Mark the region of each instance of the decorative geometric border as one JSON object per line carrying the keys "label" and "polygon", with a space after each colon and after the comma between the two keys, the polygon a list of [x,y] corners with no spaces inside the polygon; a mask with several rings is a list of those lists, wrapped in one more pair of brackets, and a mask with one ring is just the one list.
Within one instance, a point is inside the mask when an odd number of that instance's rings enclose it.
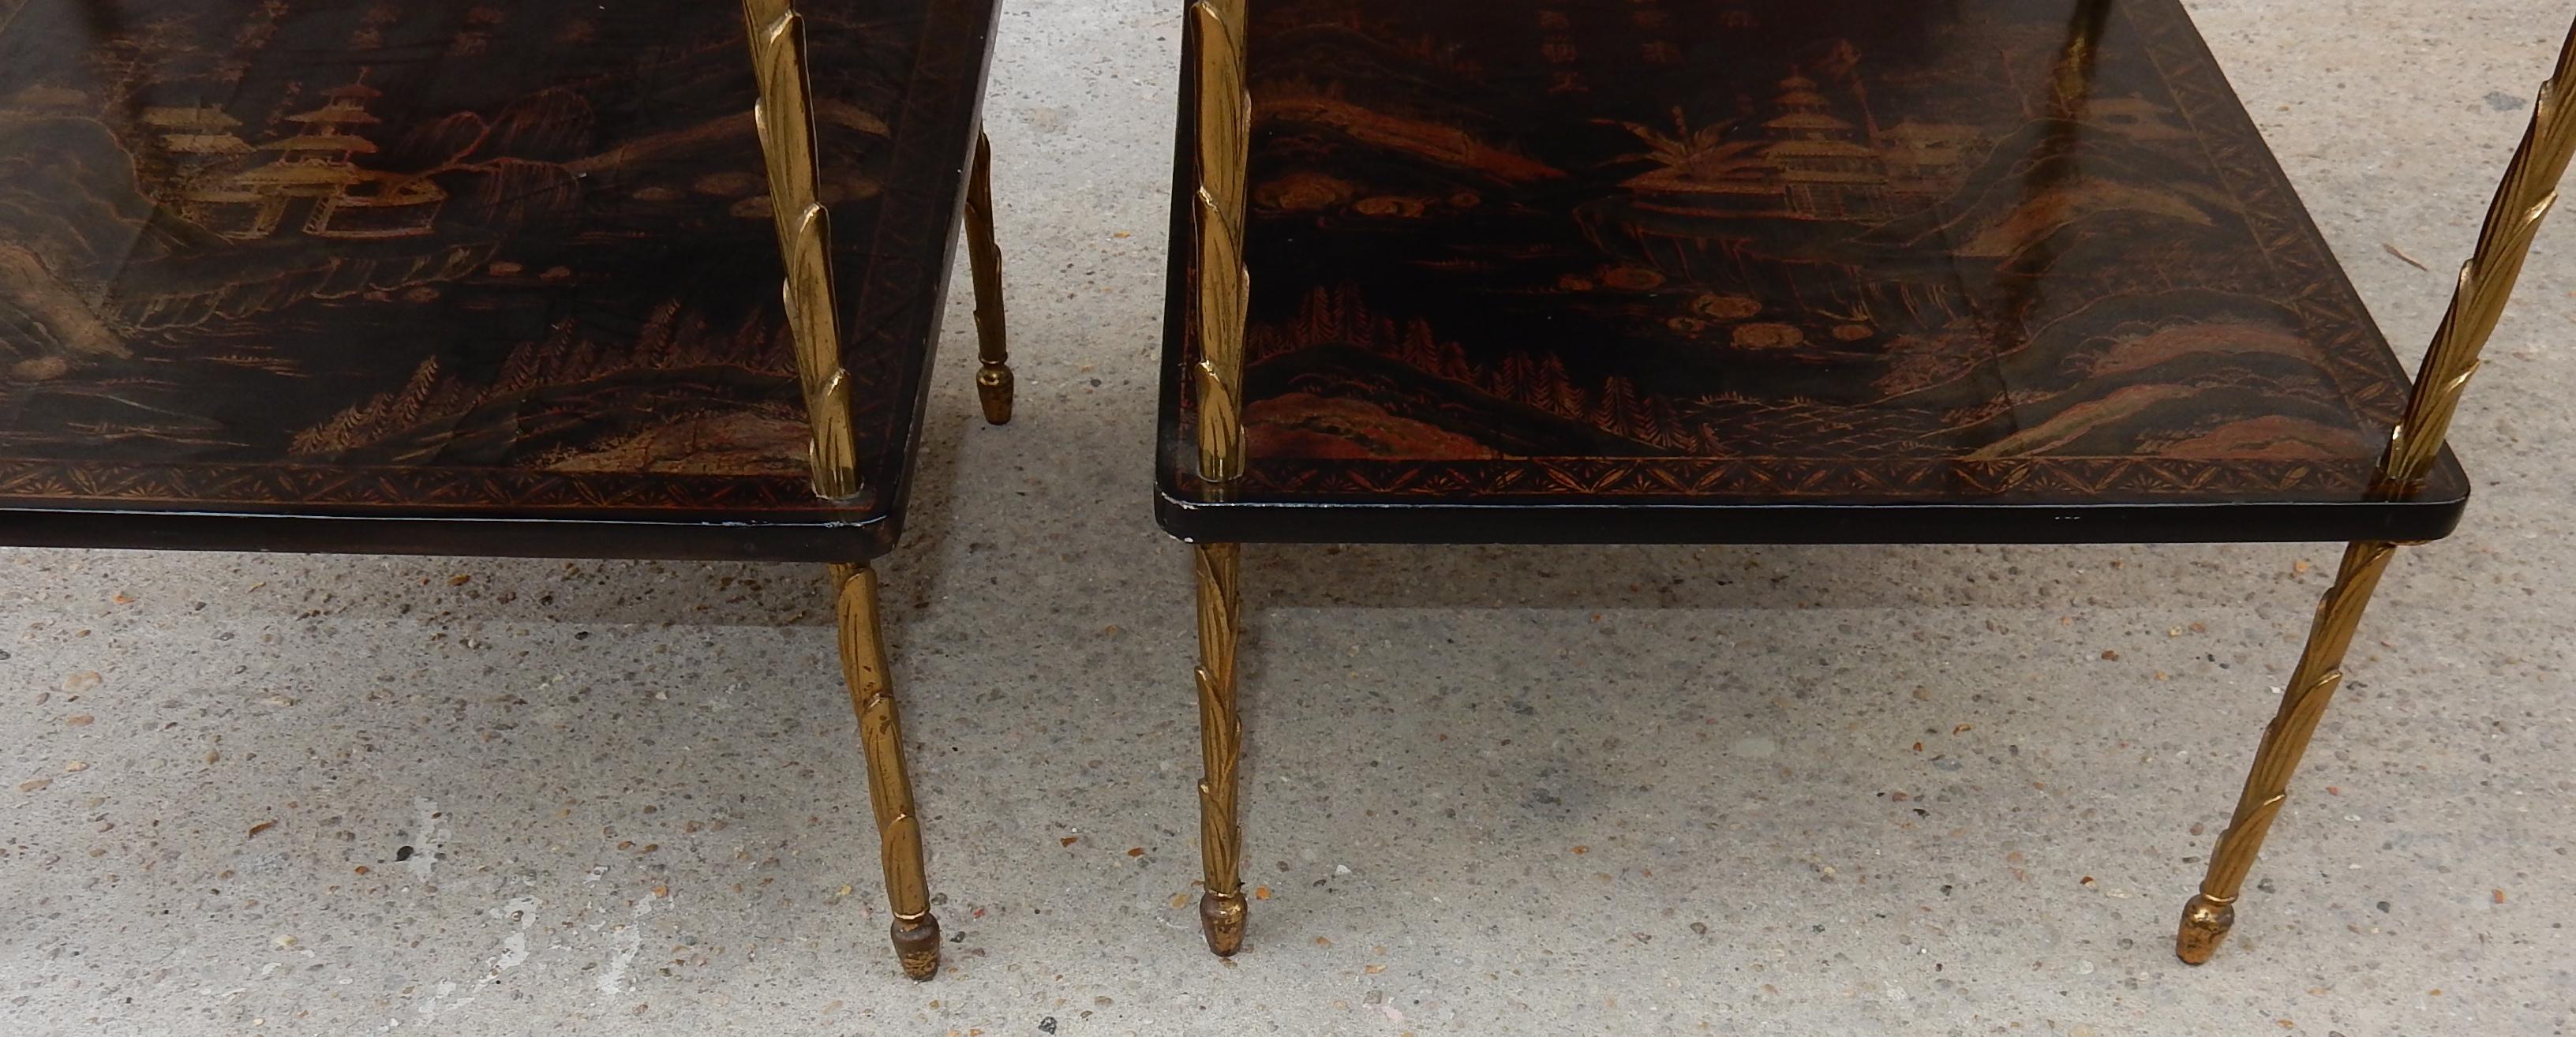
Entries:
{"label": "decorative geometric border", "polygon": [[[1252,459],[1243,478],[1220,500],[1207,493],[1183,451],[1165,451],[1166,484],[1209,504],[1386,500],[1564,503],[1579,496],[1640,502],[1700,500],[1887,502],[2105,503],[2114,495],[2168,502],[2367,500],[2376,474],[2378,457],[2298,461],[2054,456],[2001,460],[1760,457],[1728,458],[1622,458],[1558,457],[1473,461]],[[2259,248],[2358,418],[2391,427],[2412,385],[2178,0],[2127,0],[2119,6],[2182,112],[2204,144],[2206,157],[2238,204]],[[1195,404],[1192,380],[1167,377],[1167,401],[1177,395],[1165,435],[1189,436]],[[2422,496],[2436,500],[2467,492],[2455,466],[2439,467]],[[1194,353],[1186,336],[1172,336],[1174,349]]]}
{"label": "decorative geometric border", "polygon": [[1537,458],[1503,462],[1348,461],[1319,465],[1269,465],[1253,483],[1266,496],[1331,497],[1427,497],[1488,502],[1563,502],[1572,497],[1611,497],[1681,501],[1720,498],[1748,503],[1767,501],[1893,500],[1906,503],[2098,500],[2117,495],[2263,501],[2356,499],[2369,487],[2375,464],[2256,460],[2192,461],[2132,458],[2058,458],[1979,461],[1936,459],[1851,463],[1828,459]]}
{"label": "decorative geometric border", "polygon": [[92,501],[197,508],[221,505],[273,508],[324,506],[433,517],[438,513],[471,512],[497,517],[520,512],[565,511],[661,511],[714,508],[746,512],[794,512],[846,521],[867,513],[817,500],[806,477],[755,477],[570,473],[526,470],[272,465],[183,465],[0,459],[0,504],[58,508]]}

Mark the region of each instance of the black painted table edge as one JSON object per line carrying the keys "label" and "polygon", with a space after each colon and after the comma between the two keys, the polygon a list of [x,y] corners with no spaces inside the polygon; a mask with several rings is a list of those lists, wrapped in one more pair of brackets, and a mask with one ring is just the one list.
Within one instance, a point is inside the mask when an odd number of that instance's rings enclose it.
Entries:
{"label": "black painted table edge", "polygon": [[1276,501],[1209,503],[1162,490],[1156,493],[1157,519],[1166,532],[1189,543],[1685,545],[1836,544],[2059,544],[2316,542],[2367,540],[2410,542],[2445,539],[2458,527],[2469,498],[2462,496],[2370,503],[2332,502],[2190,503],[2095,505],[2038,503],[1762,504],[1621,503],[1617,504],[1509,503],[1378,504]]}
{"label": "black painted table edge", "polygon": [[0,508],[0,543],[15,547],[606,559],[862,563],[890,553],[901,535],[901,511],[850,520],[775,521],[709,513],[692,521],[657,512],[649,519],[589,511],[572,518],[469,517],[435,518],[411,514],[309,511],[286,512]]}
{"label": "black painted table edge", "polygon": [[[1647,497],[1584,503],[1496,498],[1401,503],[1212,493],[1195,474],[1195,431],[1185,405],[1184,373],[1193,367],[1187,300],[1196,275],[1189,246],[1196,236],[1189,209],[1177,201],[1195,194],[1195,127],[1188,102],[1196,88],[1194,71],[1183,61],[1179,73],[1157,441],[1155,507],[1158,524],[1170,535],[1189,543],[1625,545],[2230,543],[2441,540],[2453,534],[2466,511],[2472,483],[2448,446],[2424,486],[2410,498],[2082,503],[2035,500],[1872,502],[1852,499],[1719,504]],[[2292,208],[2346,296],[2359,296],[2294,190]],[[2195,48],[2224,86],[2247,132],[2262,139],[2204,39],[2192,32]],[[2289,180],[2266,143],[2260,156],[2285,187]]]}
{"label": "black painted table edge", "polygon": [[[681,477],[720,485],[745,503],[742,508],[653,508],[611,505],[534,505],[519,511],[468,506],[377,505],[354,500],[246,501],[145,492],[75,497],[0,495],[0,546],[18,547],[520,557],[860,563],[889,554],[899,542],[927,417],[931,380],[946,311],[1001,4],[989,1],[968,32],[944,32],[948,25],[925,26],[915,67],[948,73],[933,86],[967,90],[964,119],[928,124],[909,118],[898,121],[897,164],[937,176],[942,186],[931,204],[907,208],[937,218],[938,260],[920,289],[926,320],[910,322],[919,340],[903,351],[898,383],[910,391],[890,394],[885,436],[863,475],[867,495],[846,505],[813,497],[805,477]],[[577,495],[583,476],[528,471],[405,469],[402,474],[423,484],[449,485],[478,478],[544,484],[548,492]],[[857,335],[906,337],[899,321],[869,320],[876,282],[871,277],[843,285],[838,302],[845,327]],[[0,476],[44,482],[105,484],[123,481],[68,462],[0,458]],[[163,467],[148,474],[161,482],[222,481],[245,475],[284,482],[309,478],[288,466]],[[880,221],[877,237],[902,233]],[[905,106],[931,103],[915,93]]]}

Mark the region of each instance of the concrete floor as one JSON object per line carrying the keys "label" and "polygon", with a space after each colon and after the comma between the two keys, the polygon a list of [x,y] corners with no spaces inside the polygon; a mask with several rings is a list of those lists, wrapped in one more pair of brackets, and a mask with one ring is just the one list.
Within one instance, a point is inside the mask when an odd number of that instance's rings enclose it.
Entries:
{"label": "concrete floor", "polygon": [[[963,305],[952,316],[913,537],[886,570],[950,968],[932,985],[898,979],[887,948],[875,843],[816,572],[742,565],[0,551],[0,1033],[313,1033],[1322,1034],[1478,1033],[2566,1034],[2576,999],[2570,811],[2570,461],[2576,228],[2547,235],[2455,437],[2482,489],[2461,536],[2400,560],[2219,962],[2188,970],[2167,941],[2336,556],[2333,545],[2028,549],[1273,549],[1249,554],[1250,879],[1268,888],[1246,954],[1223,964],[1202,952],[1194,923],[1196,744],[1184,551],[1155,531],[1146,508],[1176,21],[1163,0],[1012,0],[991,105],[1024,397],[1019,426],[991,431],[972,418]],[[2203,0],[2191,6],[2375,311],[2410,356],[2428,334],[2568,12],[2525,0]]]}

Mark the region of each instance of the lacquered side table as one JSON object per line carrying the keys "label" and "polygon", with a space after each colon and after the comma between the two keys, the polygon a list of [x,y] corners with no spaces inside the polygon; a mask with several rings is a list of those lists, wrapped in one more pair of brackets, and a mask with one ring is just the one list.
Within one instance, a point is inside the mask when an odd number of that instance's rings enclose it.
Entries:
{"label": "lacquered side table", "polygon": [[1242,543],[2046,543],[2341,540],[2353,542],[2177,938],[2184,961],[2206,962],[2234,923],[2236,898],[2340,672],[2365,603],[2399,545],[2448,536],[2464,510],[2470,483],[2442,444],[2459,395],[2500,315],[2576,141],[2576,37],[2546,91],[2420,378],[2410,378],[2376,328],[2177,0],[2044,0],[1966,5],[1787,0],[1363,4],[1353,0],[1197,0],[1187,11],[1158,476],[1160,522],[1197,548],[1205,936],[1216,954],[1234,954],[1246,932],[1237,824]]}
{"label": "lacquered side table", "polygon": [[996,0],[879,0],[869,3],[528,0],[500,6],[370,0],[41,0],[0,18],[0,543],[39,546],[829,562],[846,676],[858,718],[902,968],[917,979],[936,972],[939,948],[870,563],[897,545],[961,217],[978,290],[982,406],[994,424],[1009,420],[1012,393],[979,108]]}

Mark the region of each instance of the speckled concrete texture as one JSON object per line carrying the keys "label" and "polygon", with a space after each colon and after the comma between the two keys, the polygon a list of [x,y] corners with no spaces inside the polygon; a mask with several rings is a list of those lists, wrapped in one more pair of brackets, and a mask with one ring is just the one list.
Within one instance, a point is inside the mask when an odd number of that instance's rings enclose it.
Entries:
{"label": "speckled concrete texture", "polygon": [[[6,1034],[1356,1034],[2566,1034],[2576,996],[2571,784],[2570,388],[2576,385],[2576,228],[2547,234],[2455,438],[2481,489],[2461,536],[2399,560],[2219,961],[2196,971],[2174,961],[2168,939],[2334,563],[2335,546],[1827,549],[1254,549],[1248,553],[1249,879],[1266,890],[1241,958],[1207,957],[1195,930],[1195,744],[1186,553],[1153,529],[1147,500],[1177,17],[1161,0],[1011,0],[990,108],[1023,398],[1020,424],[994,431],[974,418],[964,303],[952,314],[911,540],[884,568],[949,968],[926,986],[895,973],[862,776],[819,572],[774,566],[10,551],[0,555],[0,1024]],[[2569,10],[2526,0],[2204,0],[2191,6],[2374,310],[2410,355],[2427,336]]]}

